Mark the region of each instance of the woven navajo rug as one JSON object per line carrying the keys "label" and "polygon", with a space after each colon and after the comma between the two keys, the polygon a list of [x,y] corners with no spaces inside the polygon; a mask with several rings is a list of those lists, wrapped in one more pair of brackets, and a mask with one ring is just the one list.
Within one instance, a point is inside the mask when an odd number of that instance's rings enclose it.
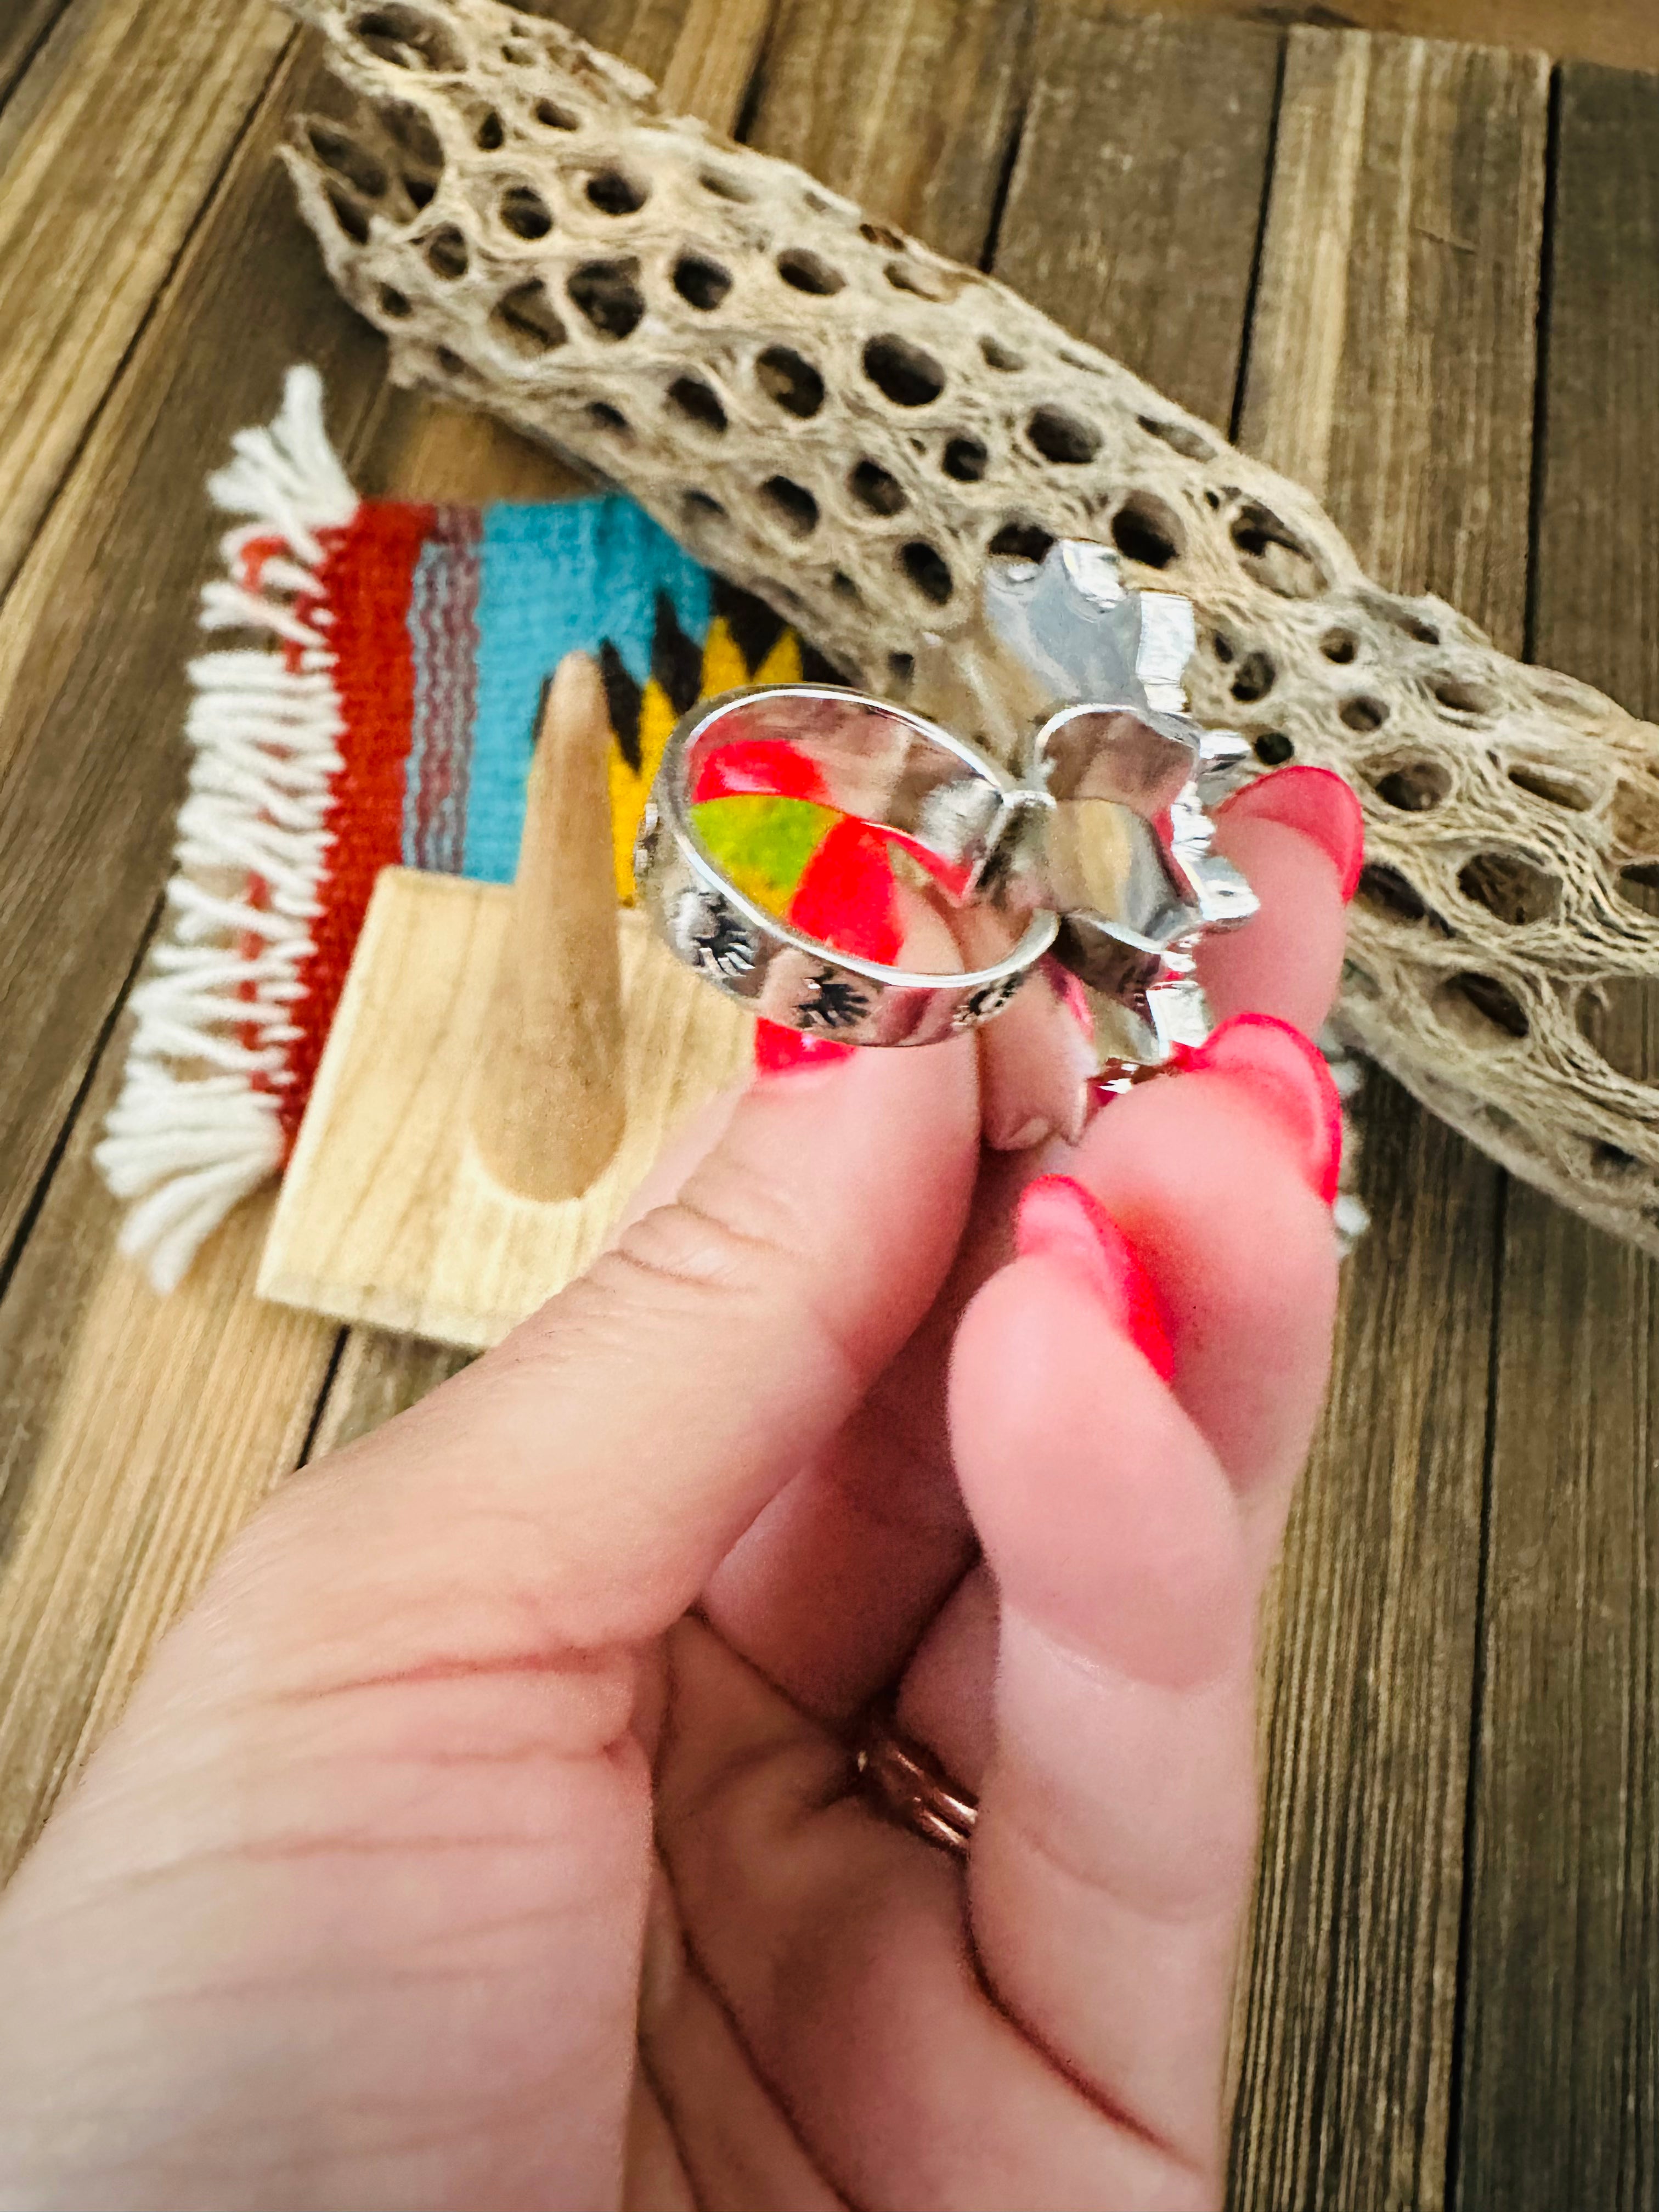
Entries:
{"label": "woven navajo rug", "polygon": [[[360,501],[328,443],[315,372],[294,370],[276,422],[238,437],[234,462],[209,483],[215,502],[240,520],[223,542],[225,572],[204,592],[203,626],[249,638],[195,660],[186,733],[192,758],[163,936],[136,992],[125,1083],[96,1157],[111,1188],[130,1205],[121,1239],[162,1291],[177,1285],[207,1235],[242,1198],[282,1169],[296,1135],[378,871],[390,863],[501,882],[514,872],[540,689],[567,651],[592,653],[604,675],[612,734],[610,772],[618,897],[631,901],[634,834],[667,735],[696,699],[746,684],[835,677],[762,603],[714,579],[621,494],[563,503],[462,507]],[[777,825],[788,854],[749,856],[786,896],[811,847],[787,819]]]}

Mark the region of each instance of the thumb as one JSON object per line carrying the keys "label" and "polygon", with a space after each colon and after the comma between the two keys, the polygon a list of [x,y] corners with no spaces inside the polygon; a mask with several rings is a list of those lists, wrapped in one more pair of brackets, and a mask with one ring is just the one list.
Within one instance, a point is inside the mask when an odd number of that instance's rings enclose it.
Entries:
{"label": "thumb", "polygon": [[285,1556],[303,1555],[306,1667],[355,1666],[370,1649],[380,1670],[443,1662],[443,1640],[483,1638],[568,1651],[638,1641],[660,1632],[690,1604],[720,1559],[783,1482],[830,1438],[917,1325],[939,1291],[963,1228],[977,1162],[978,1103],[970,1041],[921,1049],[866,1053],[759,1079],[674,1202],[636,1219],[598,1262],[497,1347],[409,1413],[290,1484],[269,1513],[234,1599],[246,1626],[265,1588],[273,1607],[294,1601]]}

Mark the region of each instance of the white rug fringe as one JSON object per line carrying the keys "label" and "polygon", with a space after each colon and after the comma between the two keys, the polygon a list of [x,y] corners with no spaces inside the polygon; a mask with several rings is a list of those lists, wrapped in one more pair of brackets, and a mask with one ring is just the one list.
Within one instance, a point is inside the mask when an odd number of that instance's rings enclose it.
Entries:
{"label": "white rug fringe", "polygon": [[[304,366],[290,371],[276,420],[235,437],[233,461],[209,480],[216,506],[245,520],[222,544],[228,574],[203,592],[202,627],[265,633],[268,643],[203,653],[188,670],[194,691],[185,732],[193,757],[168,891],[169,926],[131,1001],[137,1022],[122,1090],[94,1157],[112,1193],[133,1203],[121,1231],[121,1249],[143,1259],[158,1291],[175,1288],[204,1240],[236,1204],[279,1169],[283,1146],[277,1112],[300,965],[312,948],[309,929],[330,836],[323,824],[342,724],[323,608],[297,609],[315,587],[324,550],[317,532],[349,522],[359,501],[326,437],[319,374]],[[240,557],[252,540],[281,539],[262,563],[257,591],[239,581]],[[299,648],[300,669],[285,666],[279,643]]]}

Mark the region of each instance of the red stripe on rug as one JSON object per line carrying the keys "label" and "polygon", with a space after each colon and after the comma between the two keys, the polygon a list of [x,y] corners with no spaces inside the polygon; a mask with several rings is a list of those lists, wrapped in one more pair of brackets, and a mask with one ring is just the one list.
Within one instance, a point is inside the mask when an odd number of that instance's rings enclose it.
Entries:
{"label": "red stripe on rug", "polygon": [[366,502],[344,528],[319,533],[325,551],[319,573],[319,601],[331,620],[328,633],[344,728],[338,744],[344,764],[335,778],[325,826],[334,835],[318,892],[322,908],[313,928],[313,948],[297,973],[301,992],[292,1017],[299,1033],[289,1043],[280,1118],[287,1148],[293,1145],[379,871],[400,860],[405,763],[412,732],[413,673],[407,623],[413,574],[422,545],[435,524],[431,506]]}

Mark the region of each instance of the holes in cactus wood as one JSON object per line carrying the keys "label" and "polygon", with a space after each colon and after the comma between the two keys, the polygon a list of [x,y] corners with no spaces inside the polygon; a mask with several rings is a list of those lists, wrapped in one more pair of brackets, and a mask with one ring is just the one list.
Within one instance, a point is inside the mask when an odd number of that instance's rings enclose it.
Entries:
{"label": "holes in cactus wood", "polygon": [[1622,1148],[1604,1140],[1595,1140],[1589,1147],[1588,1155],[1592,1171],[1613,1180],[1624,1179],[1641,1164],[1633,1155]]}
{"label": "holes in cactus wood", "polygon": [[1254,734],[1250,738],[1253,750],[1262,763],[1270,768],[1284,765],[1293,757],[1295,748],[1289,736],[1282,731],[1268,731]]}
{"label": "holes in cactus wood", "polygon": [[1528,860],[1511,854],[1493,852],[1475,855],[1464,865],[1458,876],[1459,887],[1465,896],[1507,925],[1517,927],[1553,918],[1559,908],[1559,886],[1556,880]]}
{"label": "holes in cactus wood", "polygon": [[454,225],[446,225],[434,231],[425,242],[424,252],[427,263],[435,275],[447,281],[454,281],[465,275],[469,265],[468,248],[463,234]]}
{"label": "holes in cactus wood", "polygon": [[908,687],[914,677],[915,668],[914,656],[905,652],[890,652],[888,656],[888,665],[890,676],[895,686],[902,691]]}
{"label": "holes in cactus wood", "polygon": [[1384,864],[1372,863],[1363,868],[1355,895],[1364,908],[1386,920],[1412,925],[1425,919],[1431,912],[1426,902],[1406,877],[1397,870]]}
{"label": "holes in cactus wood", "polygon": [[945,474],[958,482],[973,483],[981,481],[987,472],[989,459],[988,450],[982,442],[974,438],[963,436],[951,439],[945,448],[942,465]]}
{"label": "holes in cactus wood", "polygon": [[511,66],[526,67],[533,64],[538,58],[534,49],[524,41],[511,40],[502,44],[500,49],[501,58]]}
{"label": "holes in cactus wood", "polygon": [[411,5],[391,4],[368,9],[353,20],[350,34],[363,48],[397,67],[416,72],[453,73],[464,67],[464,58],[450,30],[443,23]]}
{"label": "holes in cactus wood", "polygon": [[1016,520],[1003,525],[988,544],[987,551],[990,557],[1040,564],[1054,542],[1054,535],[1035,523]]}
{"label": "holes in cactus wood", "polygon": [[836,597],[852,606],[862,605],[862,596],[854,579],[844,572],[836,570],[831,579],[831,590]]}
{"label": "holes in cactus wood", "polygon": [[1587,811],[1594,804],[1594,793],[1550,766],[1532,763],[1516,762],[1508,766],[1508,779],[1519,788],[1544,801],[1571,811]]}
{"label": "holes in cactus wood", "polygon": [[875,461],[866,459],[860,461],[849,475],[848,488],[854,498],[870,513],[890,518],[906,505],[906,494],[897,478]]}
{"label": "holes in cactus wood", "polygon": [[642,319],[646,306],[638,281],[639,262],[631,258],[625,259],[605,259],[584,264],[572,272],[567,283],[567,291],[572,303],[600,337],[618,341],[629,336]]}
{"label": "holes in cactus wood", "polygon": [[379,288],[378,301],[381,313],[392,319],[402,319],[410,313],[410,303],[406,295],[391,285],[384,284]]}
{"label": "holes in cactus wood", "polygon": [[322,165],[368,198],[380,198],[386,192],[390,179],[385,167],[369,151],[348,135],[322,121],[313,118],[305,125],[306,136],[312,150]]}
{"label": "holes in cactus wood", "polygon": [[1449,794],[1452,785],[1449,771],[1440,763],[1425,757],[1399,762],[1371,779],[1375,790],[1386,804],[1407,813],[1428,811],[1441,804]]}
{"label": "holes in cactus wood", "polygon": [[1027,422],[1027,436],[1039,454],[1052,464],[1068,466],[1082,465],[1093,459],[1100,448],[1101,434],[1094,427],[1059,407],[1045,406],[1036,409]]}
{"label": "holes in cactus wood", "polygon": [[648,187],[618,168],[608,167],[595,172],[588,179],[584,190],[587,199],[599,211],[613,217],[626,216],[640,210],[649,198]]}
{"label": "holes in cactus wood", "polygon": [[867,379],[895,405],[910,409],[924,406],[937,399],[945,388],[945,372],[937,359],[896,334],[886,334],[870,339],[863,351],[863,368]]}
{"label": "holes in cactus wood", "polygon": [[888,260],[884,271],[887,283],[895,289],[938,304],[951,300],[960,288],[960,280],[952,272],[933,270],[910,261],[896,258]]}
{"label": "holes in cactus wood", "polygon": [[501,223],[516,236],[526,240],[536,240],[546,236],[553,228],[552,214],[539,192],[526,184],[510,185],[502,194],[497,206]]}
{"label": "holes in cactus wood", "polygon": [[1504,982],[1490,975],[1469,970],[1443,981],[1434,994],[1433,1008],[1444,1024],[1465,1040],[1475,1045],[1500,1046],[1526,1038],[1530,1029],[1528,1016],[1519,1000]]}
{"label": "holes in cactus wood", "polygon": [[589,404],[586,411],[590,422],[596,429],[625,438],[632,434],[626,417],[619,409],[606,401],[594,401]]}
{"label": "holes in cactus wood", "polygon": [[1252,579],[1280,597],[1295,599],[1317,597],[1329,588],[1329,580],[1316,556],[1278,515],[1261,503],[1249,501],[1239,509],[1231,526],[1231,537],[1243,565]]}
{"label": "holes in cactus wood", "polygon": [[776,405],[799,418],[805,419],[816,415],[824,403],[824,380],[817,368],[792,349],[776,344],[763,351],[756,363],[756,377],[763,391]]}
{"label": "holes in cactus wood", "polygon": [[1326,633],[1320,641],[1320,650],[1324,658],[1335,665],[1349,665],[1356,659],[1358,648],[1357,640],[1351,631],[1335,629]]}
{"label": "holes in cactus wood", "polygon": [[778,255],[775,264],[781,279],[793,289],[806,295],[823,297],[832,296],[844,288],[845,278],[820,256],[806,249],[787,249]]}
{"label": "holes in cactus wood", "polygon": [[690,306],[702,312],[712,312],[720,307],[730,291],[732,280],[726,269],[701,255],[689,254],[681,256],[675,264],[672,279],[676,291]]}
{"label": "holes in cactus wood", "polygon": [[703,379],[686,374],[674,380],[665,395],[671,407],[702,429],[715,434],[724,434],[728,423],[724,407],[714,389]]}
{"label": "holes in cactus wood", "polygon": [[342,232],[358,245],[367,244],[370,234],[370,224],[368,216],[357,202],[339,186],[331,183],[324,187],[327,202]]}
{"label": "holes in cactus wood", "polygon": [[818,501],[807,489],[779,474],[769,478],[760,486],[761,495],[793,536],[805,538],[816,529],[819,517]]}
{"label": "holes in cactus wood", "polygon": [[703,190],[714,197],[729,204],[750,204],[755,195],[747,185],[727,172],[710,168],[700,173],[698,180]]}
{"label": "holes in cactus wood", "polygon": [[1655,1072],[1649,1055],[1648,1041],[1659,1026],[1659,981],[1646,975],[1604,976],[1579,994],[1574,1013],[1579,1033],[1613,1072],[1636,1082],[1651,1082]]}
{"label": "holes in cactus wood", "polygon": [[1278,672],[1274,663],[1265,652],[1255,650],[1247,654],[1239,665],[1230,688],[1232,698],[1243,703],[1253,703],[1266,696],[1274,686]]}
{"label": "holes in cactus wood", "polygon": [[1497,695],[1484,687],[1448,673],[1437,678],[1431,686],[1436,703],[1442,712],[1464,724],[1495,720],[1502,704]]}
{"label": "holes in cactus wood", "polygon": [[900,562],[904,573],[921,596],[935,607],[947,604],[953,594],[953,581],[948,564],[937,549],[926,540],[914,540],[901,548]]}
{"label": "holes in cactus wood", "polygon": [[498,301],[491,315],[492,324],[514,352],[525,359],[534,359],[566,343],[568,333],[541,279],[532,279],[509,290]]}
{"label": "holes in cactus wood", "polygon": [[1140,416],[1137,420],[1139,428],[1146,434],[1158,441],[1185,458],[1198,463],[1208,463],[1215,458],[1215,447],[1188,425]]}
{"label": "holes in cactus wood", "polygon": [[704,528],[724,522],[726,519],[726,510],[719,501],[702,490],[693,489],[682,495],[681,508],[687,525],[693,529]]}
{"label": "holes in cactus wood", "polygon": [[499,150],[505,143],[505,129],[500,114],[493,109],[485,112],[475,127],[474,142],[480,150],[487,152]]}
{"label": "holes in cactus wood", "polygon": [[576,132],[580,127],[580,118],[570,111],[552,100],[544,97],[537,100],[532,112],[536,122],[544,129],[563,132]]}
{"label": "holes in cactus wood", "polygon": [[1389,718],[1389,709],[1387,702],[1373,696],[1361,694],[1352,696],[1342,701],[1339,711],[1340,720],[1348,729],[1364,734],[1371,733],[1382,727]]}
{"label": "holes in cactus wood", "polygon": [[1624,902],[1638,911],[1649,915],[1659,915],[1659,862],[1643,862],[1631,865],[1623,869],[1615,879],[1615,888]]}
{"label": "holes in cactus wood", "polygon": [[982,335],[980,340],[980,352],[988,367],[1001,373],[1014,374],[1022,371],[1026,366],[1024,357],[991,336]]}
{"label": "holes in cactus wood", "polygon": [[469,377],[474,374],[471,365],[449,347],[441,345],[435,349],[434,359],[440,370],[449,377],[458,379]]}
{"label": "holes in cactus wood", "polygon": [[1430,647],[1437,647],[1443,641],[1440,629],[1407,605],[1379,594],[1368,599],[1371,610],[1414,642]]}
{"label": "holes in cactus wood", "polygon": [[1148,492],[1133,494],[1111,520],[1110,532],[1115,546],[1128,558],[1147,567],[1162,569],[1178,559],[1182,549],[1182,531],[1175,514],[1164,502]]}

